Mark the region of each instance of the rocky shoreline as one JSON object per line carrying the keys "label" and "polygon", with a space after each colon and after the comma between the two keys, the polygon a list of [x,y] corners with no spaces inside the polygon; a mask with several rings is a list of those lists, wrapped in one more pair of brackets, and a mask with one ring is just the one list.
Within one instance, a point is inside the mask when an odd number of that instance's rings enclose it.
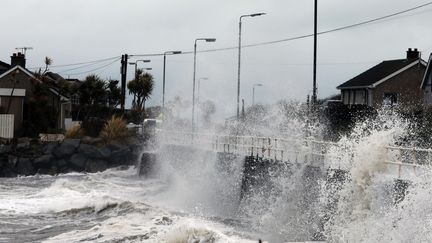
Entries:
{"label": "rocky shoreline", "polygon": [[133,144],[123,145],[117,144],[95,145],[85,143],[79,139],[66,139],[61,142],[39,143],[41,142],[20,144],[15,149],[7,145],[3,145],[0,155],[0,177],[13,177],[21,175],[26,176],[38,174],[46,174],[53,175],[61,173],[78,172],[87,172],[92,173],[102,171],[108,168],[124,165],[135,165],[142,149],[142,144]]}

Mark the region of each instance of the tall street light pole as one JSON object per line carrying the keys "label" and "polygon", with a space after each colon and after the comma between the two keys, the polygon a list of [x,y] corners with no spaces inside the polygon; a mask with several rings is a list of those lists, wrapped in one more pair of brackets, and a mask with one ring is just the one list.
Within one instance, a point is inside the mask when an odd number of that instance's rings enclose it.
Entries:
{"label": "tall street light pole", "polygon": [[239,119],[240,107],[240,79],[241,55],[241,32],[242,22],[242,18],[247,17],[255,17],[267,14],[265,13],[253,13],[255,14],[244,15],[240,16],[239,21],[239,35],[238,54],[238,64],[237,91],[237,119]]}
{"label": "tall street light pole", "polygon": [[254,105],[255,95],[255,87],[259,86],[258,87],[263,86],[264,85],[259,83],[258,84],[254,84],[253,87],[252,103],[252,105]]}
{"label": "tall street light pole", "polygon": [[199,106],[200,100],[200,86],[201,80],[208,80],[208,78],[206,77],[202,77],[198,79],[198,85],[197,98],[197,102]]}
{"label": "tall street light pole", "polygon": [[[197,103],[199,107],[200,105],[200,86],[201,80],[208,80],[208,78],[206,77],[202,77],[198,79],[198,84],[197,99]],[[199,119],[198,112],[197,111],[196,119],[197,123],[196,121],[197,130],[199,127],[198,123]]]}
{"label": "tall street light pole", "polygon": [[217,40],[214,38],[196,38],[194,44],[194,60],[193,79],[193,87],[192,106],[192,140],[193,138],[193,134],[195,131],[195,123],[194,119],[195,109],[195,88],[196,70],[196,57],[197,45],[197,41],[214,42]]}
{"label": "tall street light pole", "polygon": [[181,53],[183,52],[179,51],[167,51],[165,52],[164,53],[163,71],[163,86],[162,103],[162,111],[164,111],[165,95],[165,80],[166,64],[166,55],[182,54]]}

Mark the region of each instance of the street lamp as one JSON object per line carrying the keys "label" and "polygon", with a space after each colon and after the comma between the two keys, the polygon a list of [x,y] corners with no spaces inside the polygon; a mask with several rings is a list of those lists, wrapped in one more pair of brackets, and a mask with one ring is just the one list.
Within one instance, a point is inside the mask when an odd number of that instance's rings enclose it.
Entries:
{"label": "street lamp", "polygon": [[[130,65],[134,65],[135,67],[135,79],[137,75],[137,66],[138,62],[142,62],[147,63],[152,61],[150,60],[137,60],[134,62],[129,62]],[[150,69],[146,68],[143,69],[147,70],[151,70],[151,67]]]}
{"label": "street lamp", "polygon": [[258,84],[254,84],[253,87],[252,103],[252,105],[254,105],[255,93],[255,87],[259,86],[257,87],[260,87],[264,85],[259,83]]}
{"label": "street lamp", "polygon": [[166,67],[165,69],[166,65],[166,55],[171,55],[180,54],[183,52],[179,51],[167,51],[165,52],[164,53],[163,73],[163,88],[162,105],[162,110],[164,110],[165,94],[165,73]]}
{"label": "street lamp", "polygon": [[[202,77],[198,79],[198,84],[197,99],[197,103],[199,107],[200,104],[200,86],[201,80],[208,80],[208,78],[206,77]],[[199,127],[198,123],[199,119],[198,113],[197,111],[196,120],[197,120],[196,124],[197,128]]]}
{"label": "street lamp", "polygon": [[253,13],[255,14],[244,15],[240,16],[239,21],[239,35],[238,54],[238,73],[237,92],[237,119],[239,119],[239,115],[240,109],[239,111],[240,101],[240,80],[241,54],[241,36],[242,18],[245,17],[255,17],[267,14],[265,13]]}
{"label": "street lamp", "polygon": [[195,88],[196,70],[196,57],[197,41],[214,42],[217,40],[214,38],[196,38],[194,44],[194,60],[193,79],[193,86],[192,109],[192,140],[193,138],[193,134],[195,130],[194,113],[195,115]]}
{"label": "street lamp", "polygon": [[197,102],[199,106],[200,100],[200,86],[201,80],[208,80],[208,78],[206,77],[202,77],[198,79],[198,85],[197,98]]}

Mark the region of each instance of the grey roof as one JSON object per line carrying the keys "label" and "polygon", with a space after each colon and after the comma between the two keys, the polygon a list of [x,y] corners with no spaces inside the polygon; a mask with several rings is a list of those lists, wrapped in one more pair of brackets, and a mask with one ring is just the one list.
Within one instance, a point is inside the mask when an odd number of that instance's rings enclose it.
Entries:
{"label": "grey roof", "polygon": [[363,87],[372,85],[393,73],[419,60],[419,58],[414,59],[401,59],[384,61],[351,79],[345,82],[337,87],[339,89],[354,87]]}
{"label": "grey roof", "polygon": [[0,61],[0,74],[4,73],[5,72],[11,68],[12,67],[8,64],[4,62]]}
{"label": "grey roof", "polygon": [[53,80],[55,81],[64,80],[64,78],[60,75],[58,73],[48,72],[47,71],[46,76],[47,76]]}

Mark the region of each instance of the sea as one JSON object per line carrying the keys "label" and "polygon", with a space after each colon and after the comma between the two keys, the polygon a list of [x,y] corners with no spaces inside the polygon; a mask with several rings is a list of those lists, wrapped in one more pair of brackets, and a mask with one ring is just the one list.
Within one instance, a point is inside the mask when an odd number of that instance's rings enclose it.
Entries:
{"label": "sea", "polygon": [[[400,167],[386,162],[389,152],[388,145],[394,145],[399,141],[406,141],[406,126],[399,124],[380,123],[380,126],[361,125],[349,136],[341,138],[336,147],[327,149],[324,166],[320,169],[328,175],[335,169],[346,171],[347,177],[343,183],[329,184],[326,176],[316,179],[314,188],[306,185],[305,172],[309,167],[300,161],[295,161],[296,166],[279,167],[265,183],[249,190],[250,195],[245,195],[242,186],[244,159],[232,160],[220,167],[220,160],[206,153],[194,156],[187,161],[177,160],[175,156],[167,156],[158,161],[159,167],[150,173],[139,174],[139,160],[135,166],[113,168],[97,173],[71,173],[52,176],[48,175],[21,176],[14,178],[0,178],[0,242],[155,242],[178,243],[203,243],[300,242],[432,242],[432,176],[427,156],[416,160],[423,167],[409,166]],[[401,182],[409,187],[397,201],[397,185]],[[395,119],[383,120],[394,123]]]}

